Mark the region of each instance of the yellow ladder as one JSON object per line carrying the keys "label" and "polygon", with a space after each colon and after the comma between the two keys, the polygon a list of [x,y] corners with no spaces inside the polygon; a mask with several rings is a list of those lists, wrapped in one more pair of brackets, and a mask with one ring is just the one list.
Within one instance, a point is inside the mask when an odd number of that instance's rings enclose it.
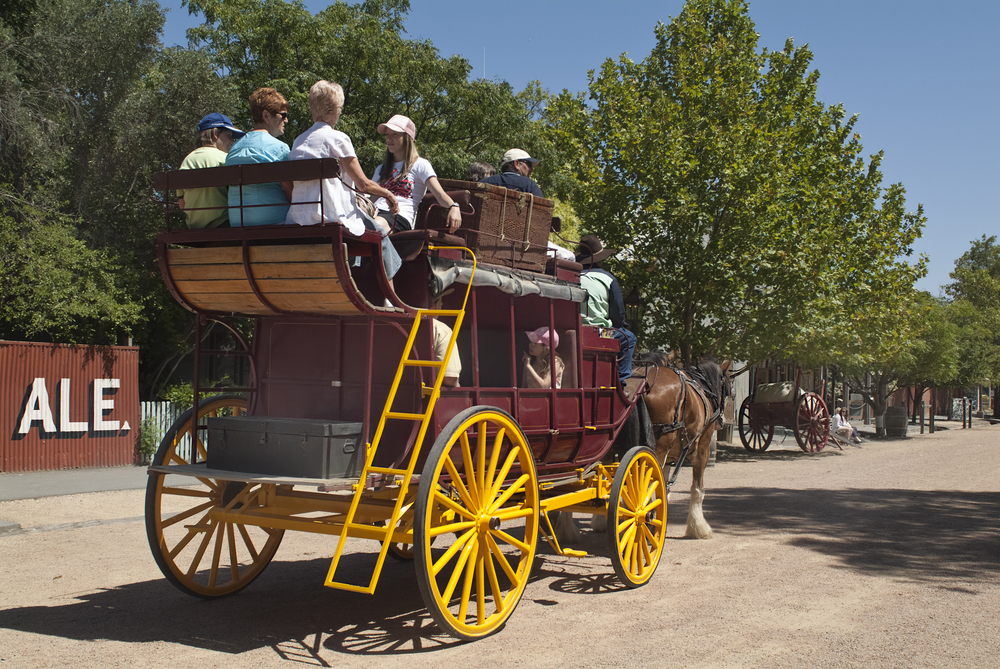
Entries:
{"label": "yellow ladder", "polygon": [[[469,249],[462,247],[436,247],[430,244],[429,249],[453,249],[466,251],[472,258],[473,265],[461,310],[422,309],[417,311],[372,443],[366,450],[366,457],[359,481],[354,487],[353,498],[342,527],[337,548],[324,583],[328,587],[369,594],[374,592],[397,525],[402,515],[405,499],[420,452],[423,440],[429,426],[444,377],[444,372],[451,357],[464,316],[476,269],[475,255]],[[381,535],[382,546],[369,584],[365,586],[335,581],[334,577],[345,547],[347,537],[351,536],[352,530],[362,536]],[[393,478],[401,477],[399,490],[391,518],[383,529],[355,522],[358,507],[366,489],[366,482],[371,474],[381,474],[391,483]],[[406,469],[377,467],[373,464],[387,420],[420,421],[420,426]],[[405,368],[436,368],[437,373],[424,413],[408,413],[391,411]],[[420,326],[425,316],[455,316],[455,322],[443,360],[412,360],[410,356]]]}

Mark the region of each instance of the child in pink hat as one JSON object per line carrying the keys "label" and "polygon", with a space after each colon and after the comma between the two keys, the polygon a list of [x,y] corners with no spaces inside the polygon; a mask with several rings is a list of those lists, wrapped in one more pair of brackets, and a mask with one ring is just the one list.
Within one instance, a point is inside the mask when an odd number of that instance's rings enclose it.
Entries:
{"label": "child in pink hat", "polygon": [[[541,327],[526,333],[529,340],[528,348],[522,358],[523,366],[523,372],[522,387],[531,388],[552,388],[551,367],[551,350],[558,347],[559,341],[558,333],[551,331],[546,327]],[[560,356],[555,353],[555,388],[561,388],[565,366]]]}

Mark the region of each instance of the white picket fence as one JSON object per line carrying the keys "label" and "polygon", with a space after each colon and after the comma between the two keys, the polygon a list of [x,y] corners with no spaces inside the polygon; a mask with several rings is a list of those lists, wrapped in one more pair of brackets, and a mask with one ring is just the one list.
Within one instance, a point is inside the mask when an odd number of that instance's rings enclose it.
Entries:
{"label": "white picket fence", "polygon": [[[145,427],[147,418],[152,419],[155,441],[158,445],[169,429],[185,410],[169,402],[140,402],[140,425]],[[189,443],[187,448],[190,448]]]}

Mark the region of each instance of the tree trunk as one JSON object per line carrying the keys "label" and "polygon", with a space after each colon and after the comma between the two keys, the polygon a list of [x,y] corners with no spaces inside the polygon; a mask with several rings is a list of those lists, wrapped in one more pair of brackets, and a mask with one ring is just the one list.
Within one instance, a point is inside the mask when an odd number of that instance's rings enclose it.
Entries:
{"label": "tree trunk", "polygon": [[876,436],[885,436],[884,419],[884,415],[886,410],[888,395],[887,389],[888,381],[882,374],[877,376],[876,386],[876,390],[874,394],[874,412],[877,419],[881,416],[882,427],[876,426]]}
{"label": "tree trunk", "polygon": [[911,397],[911,424],[917,424],[920,401],[923,396],[926,389],[925,385],[917,385],[912,388]]}

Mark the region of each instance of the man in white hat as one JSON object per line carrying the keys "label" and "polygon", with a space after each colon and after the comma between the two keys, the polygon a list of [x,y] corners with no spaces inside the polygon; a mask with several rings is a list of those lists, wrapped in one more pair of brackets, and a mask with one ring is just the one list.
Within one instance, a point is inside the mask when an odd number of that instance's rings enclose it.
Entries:
{"label": "man in white hat", "polygon": [[500,163],[501,173],[481,180],[480,183],[485,183],[497,185],[516,191],[529,193],[537,197],[543,197],[542,191],[534,180],[529,177],[539,160],[531,157],[526,151],[514,148],[505,153]]}

